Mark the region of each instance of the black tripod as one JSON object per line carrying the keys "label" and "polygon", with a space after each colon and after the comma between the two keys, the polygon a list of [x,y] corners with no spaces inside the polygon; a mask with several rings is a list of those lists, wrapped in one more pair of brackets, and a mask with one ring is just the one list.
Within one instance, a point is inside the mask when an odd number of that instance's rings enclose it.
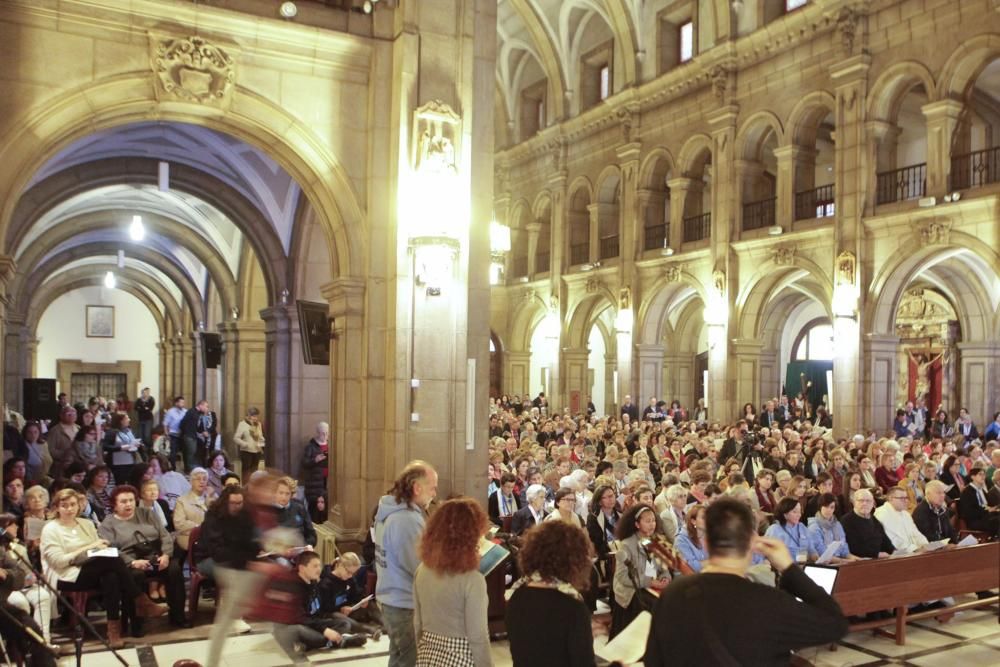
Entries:
{"label": "black tripod", "polygon": [[[53,594],[61,605],[77,618],[77,623],[74,635],[74,644],[77,667],[82,667],[82,652],[84,637],[83,626],[87,628],[93,637],[99,640],[116,658],[125,667],[130,667],[125,660],[109,643],[106,638],[100,635],[84,614],[79,613],[70,602],[35,569],[28,559],[24,558],[18,551],[9,547],[10,538],[4,534],[0,534],[0,544],[8,544],[7,550],[33,574],[38,584],[43,586]],[[49,650],[43,639],[37,636],[30,628],[26,628],[27,633],[47,650]]]}

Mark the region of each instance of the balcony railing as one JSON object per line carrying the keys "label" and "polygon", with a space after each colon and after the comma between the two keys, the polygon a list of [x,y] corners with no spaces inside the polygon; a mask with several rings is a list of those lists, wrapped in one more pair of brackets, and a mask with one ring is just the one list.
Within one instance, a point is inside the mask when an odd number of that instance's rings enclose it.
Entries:
{"label": "balcony railing", "polygon": [[795,194],[795,219],[800,220],[816,218],[832,217],[835,213],[834,200],[835,186],[832,184],[801,192]]}
{"label": "balcony railing", "polygon": [[570,265],[579,265],[589,263],[589,242],[575,244],[570,246]]}
{"label": "balcony railing", "polygon": [[683,219],[683,242],[692,242],[704,240],[710,238],[711,222],[711,212],[701,214]]}
{"label": "balcony railing", "polygon": [[528,262],[527,257],[514,257],[511,261],[511,278],[520,278],[528,275]]}
{"label": "balcony railing", "polygon": [[602,260],[616,258],[619,256],[619,236],[616,235],[599,238],[599,259]]}
{"label": "balcony railing", "polygon": [[1000,146],[968,153],[951,156],[951,172],[950,176],[951,190],[962,190],[981,186],[1000,181]]}
{"label": "balcony railing", "polygon": [[926,163],[921,163],[886,172],[878,173],[877,178],[876,204],[879,205],[923,197],[926,192]]}
{"label": "balcony railing", "polygon": [[544,273],[550,271],[550,266],[551,256],[549,252],[537,252],[536,254],[535,273]]}
{"label": "balcony railing", "polygon": [[760,201],[744,204],[743,209],[743,229],[746,231],[759,229],[775,225],[775,210],[776,198],[772,197]]}
{"label": "balcony railing", "polygon": [[644,228],[644,242],[643,246],[644,250],[654,250],[664,248],[666,239],[669,237],[669,223]]}

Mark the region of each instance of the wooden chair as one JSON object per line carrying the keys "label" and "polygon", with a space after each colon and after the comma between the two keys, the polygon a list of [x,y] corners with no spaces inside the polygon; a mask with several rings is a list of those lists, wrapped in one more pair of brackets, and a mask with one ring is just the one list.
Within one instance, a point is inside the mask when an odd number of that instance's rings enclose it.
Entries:
{"label": "wooden chair", "polygon": [[[201,574],[196,567],[194,559],[195,547],[200,538],[200,533],[201,527],[197,526],[192,529],[189,538],[189,548],[187,554],[187,562],[190,573],[190,588],[188,598],[187,620],[193,624],[198,608],[198,604],[200,598],[201,586],[210,579]],[[218,601],[218,591],[216,597],[216,605]]]}
{"label": "wooden chair", "polygon": [[[101,591],[96,589],[83,591],[64,591],[65,596],[70,602],[74,610],[81,616],[86,616],[87,612],[87,607],[91,596],[101,595]],[[72,629],[76,628],[78,621],[76,614],[70,614],[69,623],[69,627]]]}

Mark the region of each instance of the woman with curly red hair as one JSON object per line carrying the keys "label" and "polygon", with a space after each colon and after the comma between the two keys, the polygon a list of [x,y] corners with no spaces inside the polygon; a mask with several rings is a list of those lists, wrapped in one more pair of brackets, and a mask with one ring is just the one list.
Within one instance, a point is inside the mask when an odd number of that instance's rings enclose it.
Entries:
{"label": "woman with curly red hair", "polygon": [[469,498],[457,498],[445,502],[429,517],[420,544],[420,564],[414,576],[414,628],[417,641],[417,667],[492,667],[487,620],[488,595],[484,577],[479,571],[479,545],[489,526],[489,518],[477,502]]}

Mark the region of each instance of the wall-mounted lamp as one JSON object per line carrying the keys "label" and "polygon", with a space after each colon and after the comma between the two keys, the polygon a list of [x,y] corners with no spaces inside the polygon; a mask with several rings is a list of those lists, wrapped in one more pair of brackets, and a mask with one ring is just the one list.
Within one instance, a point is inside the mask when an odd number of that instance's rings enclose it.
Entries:
{"label": "wall-mounted lamp", "polygon": [[596,261],[592,263],[586,263],[581,266],[581,271],[590,271],[595,270],[601,267],[602,265],[600,261]]}
{"label": "wall-mounted lamp", "polygon": [[108,289],[114,289],[116,286],[116,277],[113,271],[108,270],[106,273],[103,280],[104,287]]}
{"label": "wall-mounted lamp", "polygon": [[443,289],[448,287],[452,279],[455,260],[459,251],[459,244],[457,240],[446,237],[422,237],[415,239],[411,239],[410,246],[414,256],[414,273],[416,284],[426,288],[427,296],[440,296]]}
{"label": "wall-mounted lamp", "polygon": [[491,251],[490,284],[495,285],[501,284],[504,280],[504,270],[506,257],[511,249],[511,237],[510,228],[493,219],[490,224],[490,245]]}
{"label": "wall-mounted lamp", "polygon": [[130,239],[137,242],[143,241],[145,235],[145,231],[141,215],[133,215],[129,230]]}

